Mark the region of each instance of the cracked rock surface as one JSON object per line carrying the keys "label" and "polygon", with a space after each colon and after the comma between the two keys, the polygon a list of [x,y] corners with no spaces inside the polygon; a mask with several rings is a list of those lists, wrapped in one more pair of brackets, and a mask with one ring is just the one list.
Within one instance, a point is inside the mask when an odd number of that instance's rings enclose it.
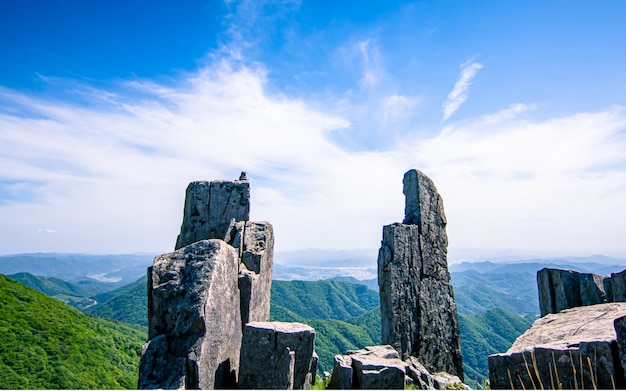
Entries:
{"label": "cracked rock surface", "polygon": [[447,221],[444,213],[443,202],[431,179],[418,170],[410,170],[404,176],[403,182],[406,201],[404,223],[395,223],[383,227],[383,237],[378,258],[378,281],[380,289],[382,343],[391,345],[399,354],[404,361],[411,356],[417,357],[429,372],[447,372],[463,379],[463,366],[459,326],[455,301],[447,264],[447,235],[445,229]]}

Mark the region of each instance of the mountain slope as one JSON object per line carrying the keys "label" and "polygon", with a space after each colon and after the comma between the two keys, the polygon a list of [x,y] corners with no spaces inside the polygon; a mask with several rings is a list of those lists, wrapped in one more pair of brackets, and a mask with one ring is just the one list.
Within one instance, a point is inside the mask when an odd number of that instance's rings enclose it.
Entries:
{"label": "mountain slope", "polygon": [[272,304],[278,305],[293,311],[303,318],[308,319],[330,319],[345,320],[364,313],[378,306],[379,295],[364,285],[359,285],[337,281],[328,280],[312,281],[292,281],[272,281],[271,298]]}
{"label": "mountain slope", "polygon": [[145,276],[131,284],[124,286],[113,291],[101,294],[93,297],[99,303],[86,309],[85,312],[91,314],[105,318],[148,327],[147,314],[147,278]]}
{"label": "mountain slope", "polygon": [[473,270],[452,273],[451,283],[453,287],[459,314],[478,315],[495,308],[503,308],[512,313],[520,315],[533,314],[539,314],[538,296],[536,278],[536,271],[493,271],[483,273]]}
{"label": "mountain slope", "polygon": [[[371,304],[371,290],[360,290],[353,284],[346,282],[332,281],[333,285],[328,285],[328,281],[309,282],[306,286],[309,290],[306,300],[295,300],[291,298],[298,289],[292,289],[292,285],[300,286],[300,281],[280,281],[280,289],[272,290],[271,320],[303,322],[310,325],[316,329],[316,350],[319,356],[319,363],[322,370],[331,372],[334,354],[344,354],[347,350],[361,348],[365,346],[381,344],[381,327],[380,310],[378,306],[368,310],[361,306],[360,314],[350,318],[336,319],[329,319],[330,314],[322,310],[328,306],[319,304],[324,301],[324,297],[314,297],[316,292],[333,297],[337,296],[331,290],[339,286],[344,291],[358,292],[368,296],[367,300],[351,299],[350,303],[363,302]],[[506,351],[518,336],[530,327],[535,317],[523,317],[499,308],[476,315],[459,314],[459,320],[464,362],[464,370],[468,381],[478,380],[479,383],[488,378],[487,357],[491,354]],[[318,305],[323,309],[316,312]],[[284,295],[285,291],[293,294]]]}
{"label": "mountain slope", "polygon": [[0,356],[0,388],[17,389],[103,389],[136,388],[138,364],[142,346],[147,334],[142,329],[86,316],[75,309],[0,274]]}
{"label": "mountain slope", "polygon": [[123,255],[95,255],[52,253],[35,253],[33,254],[19,254],[0,256],[0,274],[6,275],[25,272],[46,277],[55,277],[75,283],[85,280],[97,281],[109,286],[106,290],[114,289],[135,281],[146,273],[146,268],[151,265],[154,256],[129,254]]}
{"label": "mountain slope", "polygon": [[464,370],[467,382],[477,379],[479,384],[488,379],[488,368],[487,357],[492,354],[506,352],[518,336],[524,333],[532,324],[537,317],[531,316],[521,317],[499,308],[485,312],[480,315],[467,315],[459,314],[459,322],[461,334],[464,365]]}
{"label": "mountain slope", "polygon": [[88,297],[93,290],[53,277],[48,277],[36,276],[26,272],[22,272],[7,276],[8,277],[25,285],[42,293],[60,300],[65,303],[82,310],[96,303],[93,299]]}
{"label": "mountain slope", "polygon": [[[308,324],[316,329],[316,349],[319,356],[320,369],[331,372],[334,355],[366,346],[380,344],[381,329],[378,293],[364,286],[343,281],[273,281],[271,301],[271,320],[294,321]],[[534,318],[525,318],[505,310],[488,308],[500,304],[510,306],[517,312],[536,305],[527,303],[515,296],[517,287],[510,284],[511,271],[486,275],[470,270],[456,274],[454,281],[458,284],[454,291],[461,300],[458,304],[462,343],[466,375],[469,381],[486,379],[488,375],[486,363],[489,354],[506,351],[515,339],[529,327]],[[145,326],[147,322],[146,278],[144,277],[133,283],[113,291],[93,297],[100,303],[85,311],[100,316]],[[469,294],[476,291],[478,296]],[[470,311],[464,311],[469,305]]]}
{"label": "mountain slope", "polygon": [[[307,324],[314,328],[316,332],[315,345],[316,352],[319,357],[319,368],[325,371],[331,372],[333,365],[333,359],[335,355],[344,353],[348,350],[355,349],[378,344],[380,339],[380,334],[378,337],[378,341],[372,338],[369,332],[361,325],[334,319],[306,319],[296,314],[296,312],[273,303],[272,302],[271,307],[270,321],[299,322]],[[378,318],[380,323],[380,314]]]}

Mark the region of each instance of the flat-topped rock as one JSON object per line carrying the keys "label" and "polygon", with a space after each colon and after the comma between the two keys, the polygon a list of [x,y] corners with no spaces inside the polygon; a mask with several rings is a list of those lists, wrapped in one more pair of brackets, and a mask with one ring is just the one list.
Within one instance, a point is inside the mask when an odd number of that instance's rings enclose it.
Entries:
{"label": "flat-topped rock", "polygon": [[616,341],[616,334],[613,323],[615,319],[626,315],[626,303],[609,303],[605,304],[578,307],[564,310],[557,314],[550,314],[537,320],[527,332],[518,337],[507,353],[524,350],[530,347],[542,347],[558,349],[567,349],[582,342],[599,341]]}
{"label": "flat-topped rock", "polygon": [[250,212],[250,189],[248,180],[244,176],[244,179],[231,181],[226,180],[204,181],[191,182],[188,186],[186,192],[183,220],[180,233],[177,239],[175,250],[200,240],[213,239],[223,239],[232,221],[248,221]]}
{"label": "flat-topped rock", "polygon": [[494,389],[519,388],[564,388],[569,389],[592,388],[622,388],[626,385],[623,368],[619,358],[616,333],[614,323],[616,319],[626,316],[626,303],[607,303],[561,310],[558,314],[549,314],[536,321],[530,329],[516,340],[512,347],[506,353],[489,356],[490,385]]}
{"label": "flat-topped rock", "polygon": [[239,380],[238,387],[248,389],[252,388],[271,389],[300,389],[307,388],[314,383],[317,366],[317,357],[314,351],[315,330],[309,326],[301,323],[289,322],[251,322],[245,325],[242,344]]}

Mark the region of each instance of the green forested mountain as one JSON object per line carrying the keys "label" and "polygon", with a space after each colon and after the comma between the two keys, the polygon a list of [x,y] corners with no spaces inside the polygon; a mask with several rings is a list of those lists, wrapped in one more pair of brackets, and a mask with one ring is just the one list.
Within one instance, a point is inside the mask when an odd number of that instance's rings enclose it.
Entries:
{"label": "green forested mountain", "polygon": [[[334,355],[366,346],[380,344],[380,314],[378,306],[379,298],[377,293],[363,285],[334,280],[315,281],[273,281],[271,301],[271,320],[304,322],[316,329],[316,350],[320,358],[320,368],[331,372]],[[489,354],[506,351],[515,339],[528,328],[535,318],[529,317],[525,318],[509,311],[494,307],[500,303],[507,308],[512,308],[521,313],[536,306],[536,298],[520,297],[518,290],[506,276],[490,275],[478,275],[473,271],[454,273],[455,293],[457,297],[466,376],[468,381],[482,381],[488,377],[487,358]],[[147,325],[146,277],[144,277],[134,283],[104,294],[92,296],[99,303],[84,311],[100,316],[143,326]],[[526,287],[525,281],[521,286]]]}
{"label": "green forested mountain", "polygon": [[[323,300],[319,298],[315,300],[293,300],[283,296],[281,292],[292,292],[291,285],[302,286],[301,281],[274,281],[273,285],[279,283],[280,289],[272,289],[271,320],[303,322],[310,325],[316,329],[316,350],[320,358],[320,366],[322,370],[331,372],[334,354],[342,354],[351,349],[357,349],[370,345],[378,345],[381,341],[380,310],[378,306],[371,309],[353,310],[360,315],[341,319],[329,319],[329,313],[324,311],[325,305],[319,311],[316,306]],[[492,354],[506,351],[518,336],[528,329],[535,318],[531,316],[523,317],[498,308],[490,310],[479,315],[467,315],[460,312],[459,319],[466,377],[468,382],[488,380],[487,357]],[[328,282],[333,282],[333,286],[341,286],[341,292],[366,292],[370,295],[371,290],[363,290],[364,286],[338,281],[317,281],[308,283],[307,287],[319,284],[328,289]],[[347,305],[340,300],[353,295],[335,295],[322,288],[310,290],[319,291],[330,295],[340,307]],[[353,304],[360,301],[352,298],[348,301]],[[378,303],[378,294],[376,293],[376,306]],[[371,305],[371,300],[363,300]]]}
{"label": "green forested mountain", "polygon": [[0,388],[17,389],[131,389],[137,387],[137,373],[142,344],[146,339],[146,332],[141,328],[90,317],[63,303],[0,274]]}
{"label": "green forested mountain", "polygon": [[465,378],[466,384],[476,380],[480,383],[488,378],[488,355],[506,352],[518,336],[525,332],[532,324],[536,318],[535,316],[519,316],[497,307],[480,315],[469,315],[459,314],[459,322],[461,335]]}
{"label": "green forested mountain", "polygon": [[352,317],[360,315],[378,306],[379,295],[364,285],[359,285],[331,280],[309,281],[272,281],[271,298],[272,304],[290,309],[304,319],[329,319],[346,320]]}
{"label": "green forested mountain", "polygon": [[8,275],[8,277],[45,294],[51,296],[61,295],[84,296],[88,296],[92,293],[84,288],[79,286],[54,277],[44,278],[46,277],[36,276],[26,272],[22,272],[11,275]]}
{"label": "green forested mountain", "polygon": [[7,276],[10,278],[49,296],[54,297],[66,303],[82,310],[94,304],[96,302],[88,296],[95,292],[92,289],[65,281],[55,277],[48,277],[36,276],[26,272],[22,272]]}
{"label": "green forested mountain", "polygon": [[489,271],[483,273],[473,270],[451,273],[456,302],[459,314],[479,315],[496,308],[502,308],[512,313],[520,315],[539,315],[539,310],[536,277],[536,270],[530,270],[519,267],[517,269]]}
{"label": "green forested mountain", "polygon": [[[271,320],[284,321],[296,321],[308,324],[316,330],[316,351],[320,358],[319,362],[322,369],[330,372],[332,368],[334,355],[366,346],[380,344],[380,316],[378,308],[379,294],[364,286],[341,281],[322,280],[320,281],[273,281],[271,299]],[[372,316],[377,317],[378,324],[369,329],[365,327]]]}
{"label": "green forested mountain", "polygon": [[131,284],[124,286],[113,291],[94,296],[94,298],[98,304],[86,309],[85,312],[105,318],[148,327],[147,312],[147,277],[144,277]]}
{"label": "green forested mountain", "polygon": [[[283,307],[272,302],[271,309],[270,320],[274,321],[299,322],[307,324],[314,328],[316,332],[315,344],[315,348],[319,358],[319,366],[322,370],[332,372],[333,360],[335,355],[344,353],[348,350],[361,348],[365,346],[376,345],[380,343],[380,332],[373,338],[371,331],[364,327],[365,323],[354,319],[364,319],[370,312],[355,318],[351,318],[347,320],[327,319],[307,319],[297,315],[295,311]],[[378,328],[380,331],[380,316],[378,306],[371,312],[378,320]]]}

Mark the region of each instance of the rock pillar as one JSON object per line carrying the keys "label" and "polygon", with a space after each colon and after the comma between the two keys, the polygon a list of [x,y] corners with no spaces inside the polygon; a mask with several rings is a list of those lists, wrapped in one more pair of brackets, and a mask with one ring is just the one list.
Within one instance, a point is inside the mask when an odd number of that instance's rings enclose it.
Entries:
{"label": "rock pillar", "polygon": [[447,266],[447,235],[445,229],[447,223],[443,207],[443,202],[432,181],[420,171],[410,170],[404,175],[405,217],[402,224],[396,223],[383,227],[383,237],[378,259],[378,282],[380,288],[382,343],[392,345],[404,360],[414,355],[431,372],[447,372],[463,379],[463,366],[458,319],[453,291]]}
{"label": "rock pillar", "polygon": [[184,388],[207,389],[233,387],[236,383],[241,337],[241,323],[239,303],[238,276],[239,261],[236,250],[221,240],[202,240],[171,253],[158,256],[149,270],[148,289],[149,342],[145,345],[140,364],[139,388]]}
{"label": "rock pillar", "polygon": [[[229,388],[236,386],[243,328],[250,321],[269,321],[274,238],[272,225],[267,222],[249,222],[249,184],[243,172],[237,181],[199,181],[190,183],[186,191],[183,221],[174,252],[156,257],[148,273],[148,299],[149,341],[144,347],[140,364],[139,388],[192,388],[196,389]],[[296,368],[299,360],[294,356]]]}
{"label": "rock pillar", "polygon": [[183,219],[180,233],[177,239],[175,250],[200,240],[211,239],[223,239],[232,221],[248,221],[250,210],[250,192],[248,180],[242,175],[244,179],[232,181],[223,180],[211,181],[198,181],[192,182],[187,186]]}

